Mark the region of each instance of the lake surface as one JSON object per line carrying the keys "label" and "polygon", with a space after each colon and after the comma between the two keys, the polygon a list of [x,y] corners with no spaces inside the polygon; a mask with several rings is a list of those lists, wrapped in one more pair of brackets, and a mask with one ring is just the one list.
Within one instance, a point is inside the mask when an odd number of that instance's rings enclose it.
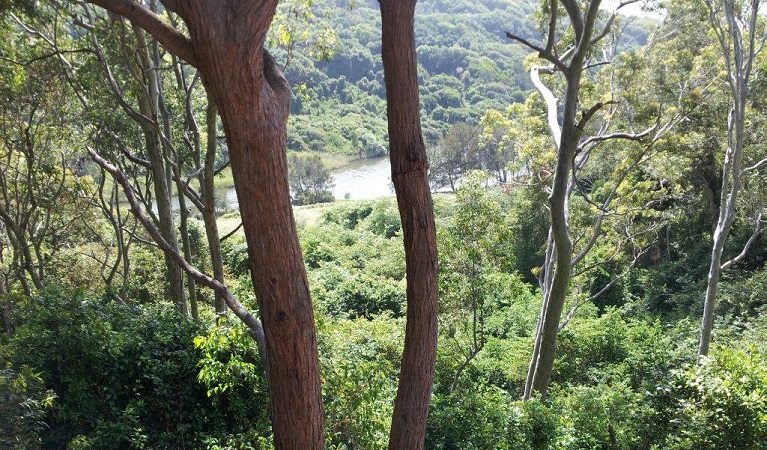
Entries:
{"label": "lake surface", "polygon": [[357,200],[394,196],[393,186],[391,182],[391,169],[388,157],[359,160],[332,172],[334,186],[332,190],[336,200],[348,199]]}
{"label": "lake surface", "polygon": [[[356,200],[374,199],[384,197],[393,197],[394,193],[391,178],[391,170],[388,156],[354,161],[331,172],[333,183],[332,191],[336,200],[341,200],[345,199]],[[231,188],[217,194],[217,210],[222,211],[230,211],[237,208],[237,197],[234,188]]]}

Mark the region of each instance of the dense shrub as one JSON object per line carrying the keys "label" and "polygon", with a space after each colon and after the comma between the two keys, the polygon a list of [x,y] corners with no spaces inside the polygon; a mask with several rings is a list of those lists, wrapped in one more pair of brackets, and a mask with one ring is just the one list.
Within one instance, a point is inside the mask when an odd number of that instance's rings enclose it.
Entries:
{"label": "dense shrub", "polygon": [[[70,445],[74,448],[204,448],[206,439],[219,439],[255,431],[260,435],[269,436],[264,424],[267,406],[263,393],[250,385],[210,398],[205,387],[198,380],[200,354],[193,346],[194,337],[205,331],[199,326],[181,319],[172,305],[155,305],[130,308],[89,296],[50,290],[19,308],[20,323],[9,346],[17,350],[8,357],[14,367],[28,367],[39,373],[45,389],[51,389],[57,396],[55,406],[47,411],[44,420],[48,427],[40,432],[42,448],[64,448]],[[226,361],[226,353],[222,350],[217,356]]]}
{"label": "dense shrub", "polygon": [[767,358],[753,349],[738,349],[719,347],[712,353],[712,358],[705,358],[698,364],[676,371],[666,394],[673,400],[672,432],[663,448],[674,450],[734,450],[767,449]]}
{"label": "dense shrub", "polygon": [[648,448],[647,442],[643,439],[644,425],[643,418],[650,412],[642,394],[633,390],[626,383],[619,381],[613,384],[603,383],[592,386],[573,386],[553,394],[553,406],[559,420],[559,429],[556,449],[581,450],[604,449],[618,450],[629,449],[640,450]]}
{"label": "dense shrub", "polygon": [[27,366],[23,366],[18,370],[8,367],[9,363],[3,356],[0,360],[0,417],[4,417],[0,422],[0,448],[29,449],[40,448],[41,441],[40,434],[46,429],[47,425],[44,420],[46,411],[54,406],[56,395],[51,389],[46,390],[40,375]]}
{"label": "dense shrub", "polygon": [[393,409],[393,403],[397,385],[404,325],[403,320],[393,320],[389,317],[381,316],[373,319],[339,320],[322,321],[319,330],[319,341],[322,367],[326,422],[326,444],[329,449],[352,449],[367,450],[386,448]]}
{"label": "dense shrub", "polygon": [[404,251],[399,230],[399,216],[390,198],[373,202],[357,202],[334,205],[326,209],[319,224],[301,230],[300,236],[315,305],[324,313],[334,317],[362,317],[371,318],[382,313],[388,313],[395,317],[401,316],[405,310]]}
{"label": "dense shrub", "polygon": [[550,408],[537,401],[528,402],[514,401],[501,389],[477,385],[474,389],[442,395],[434,395],[427,429],[426,448],[438,450],[492,449],[505,450],[543,450],[552,449],[557,430],[557,420]]}

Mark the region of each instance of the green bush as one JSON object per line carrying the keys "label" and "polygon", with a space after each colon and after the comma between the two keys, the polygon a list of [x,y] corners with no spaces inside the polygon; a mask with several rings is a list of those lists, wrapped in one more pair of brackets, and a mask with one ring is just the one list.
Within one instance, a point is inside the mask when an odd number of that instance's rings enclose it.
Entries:
{"label": "green bush", "polygon": [[624,380],[635,390],[650,390],[664,381],[670,370],[690,360],[693,349],[687,347],[680,337],[678,343],[671,334],[659,321],[637,318],[628,319],[623,317],[620,311],[610,308],[600,317],[589,317],[588,309],[585,304],[580,310],[587,317],[575,317],[559,334],[554,379],[558,384],[596,384],[608,380]]}
{"label": "green bush", "polygon": [[405,295],[405,280],[404,251],[399,230],[399,219],[393,204],[390,200],[380,200],[373,202],[347,202],[329,207],[324,211],[323,218],[319,223],[300,229],[300,236],[314,302],[320,311],[333,317],[372,317],[385,312],[397,317],[404,313]]}
{"label": "green bush", "polygon": [[552,394],[553,407],[556,411],[560,424],[556,448],[566,450],[585,450],[600,449],[623,450],[640,450],[648,448],[642,436],[642,419],[647,413],[642,394],[634,391],[623,381],[612,384],[602,383],[595,386],[574,386]]}
{"label": "green bush", "polygon": [[0,360],[0,415],[4,419],[0,421],[0,447],[4,448],[25,449],[33,449],[40,448],[41,441],[40,435],[46,428],[45,417],[46,411],[52,408],[55,403],[56,395],[51,389],[46,390],[40,375],[27,366],[22,366],[18,371],[9,366],[9,362]]}
{"label": "green bush", "polygon": [[385,449],[387,445],[402,348],[404,321],[381,316],[373,319],[339,320],[328,320],[321,323],[318,337],[321,357],[326,423],[326,444],[329,449],[357,449],[362,450]]}
{"label": "green bush", "polygon": [[742,350],[719,346],[712,354],[711,358],[704,358],[700,364],[691,365],[675,372],[667,394],[673,401],[673,414],[671,434],[663,447],[672,450],[753,450],[767,448],[767,358],[753,349]]}
{"label": "green bush", "polygon": [[[207,389],[198,380],[200,352],[194,348],[193,339],[205,330],[196,324],[180,319],[173,305],[157,304],[138,306],[131,310],[122,305],[79,294],[50,290],[18,307],[19,325],[8,347],[16,350],[8,357],[14,367],[30,367],[44,382],[43,389],[52,389],[58,397],[54,407],[48,410],[44,420],[48,427],[40,432],[42,448],[66,448],[71,442],[72,448],[203,448],[205,439],[219,439],[256,430],[265,437],[270,434],[264,423],[267,405],[263,393],[249,385],[231,389],[219,396],[208,396]],[[226,362],[224,350],[215,355]]]}
{"label": "green bush", "polygon": [[486,449],[507,450],[552,450],[557,431],[557,419],[550,408],[538,401],[521,402],[511,400],[503,390],[493,387],[478,385],[473,388],[458,392],[434,396],[427,429],[426,448],[437,450],[482,450]]}

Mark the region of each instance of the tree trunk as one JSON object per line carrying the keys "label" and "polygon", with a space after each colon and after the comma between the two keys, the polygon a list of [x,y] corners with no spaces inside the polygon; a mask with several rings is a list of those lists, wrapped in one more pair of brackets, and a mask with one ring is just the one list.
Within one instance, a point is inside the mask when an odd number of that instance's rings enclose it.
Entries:
{"label": "tree trunk", "polygon": [[[203,203],[203,209],[201,213],[203,217],[213,273],[215,279],[223,283],[224,279],[224,268],[222,251],[216,219],[214,184],[215,161],[217,149],[217,112],[214,102],[209,95],[206,113],[206,124],[207,134],[206,151],[201,182],[201,192]],[[215,301],[215,310],[217,314],[223,314],[227,312],[226,304],[222,296],[216,292]]]}
{"label": "tree trunk", "polygon": [[227,138],[233,175],[249,251],[252,277],[263,323],[267,379],[269,383],[274,441],[277,449],[319,450],[324,448],[324,426],[316,332],[308,284],[290,201],[287,172],[286,131],[290,100],[289,87],[279,68],[263,47],[267,31],[277,8],[277,0],[162,0],[163,6],[183,19],[189,32],[188,38],[151,11],[132,0],[89,0],[93,3],[126,17],[155,36],[167,49],[200,70],[205,85],[218,108]]}
{"label": "tree trunk", "polygon": [[742,157],[745,141],[746,106],[749,98],[749,85],[754,59],[765,43],[765,36],[757,37],[759,10],[762,5],[763,0],[751,0],[740,5],[730,2],[725,2],[721,11],[714,2],[708,0],[709,18],[719,42],[724,60],[733,105],[728,118],[728,143],[723,168],[718,220],[714,232],[711,262],[708,276],[698,355],[699,360],[708,354],[713,324],[713,319],[718,283],[722,269],[721,260],[724,247],[730,231],[736,217],[735,206],[740,188]]}
{"label": "tree trunk", "polygon": [[[12,310],[13,312],[13,297],[8,294],[8,278],[4,272],[0,272],[0,298],[3,302],[1,306],[0,314],[2,317],[3,329],[7,336],[13,335]],[[0,247],[0,262],[3,262],[2,254],[2,250]]]}
{"label": "tree trunk", "polygon": [[[538,326],[533,357],[528,374],[524,398],[529,399],[534,391],[538,391],[545,400],[553,368],[559,325],[570,282],[573,257],[573,246],[570,234],[568,204],[571,180],[571,167],[583,132],[576,117],[579,105],[580,84],[586,56],[593,45],[592,34],[600,0],[593,0],[587,3],[585,15],[576,1],[563,1],[576,36],[576,46],[571,48],[572,58],[564,71],[566,84],[562,124],[559,129],[556,119],[556,105],[550,92],[540,81],[538,74],[541,68],[531,70],[531,76],[548,105],[548,123],[557,148],[557,159],[552,189],[549,199],[551,223],[549,244],[554,243],[547,250],[547,269],[550,273],[553,261],[553,278],[547,272],[544,284],[549,290],[544,289],[544,304]],[[553,42],[554,35],[550,35],[548,41]],[[556,58],[550,53],[550,60]]]}
{"label": "tree trunk", "polygon": [[214,2],[189,1],[173,3],[189,29],[192,47],[205,84],[216,104],[224,127],[230,154],[232,170],[251,262],[251,271],[266,339],[266,356],[275,445],[279,449],[311,450],[324,448],[323,418],[318,351],[313,313],[307,279],[290,201],[287,172],[286,144],[290,94],[287,82],[275,62],[263,49],[264,39],[277,5],[276,0],[230,0]]}
{"label": "tree trunk", "polygon": [[[179,223],[184,258],[191,264],[193,264],[193,256],[189,234],[189,210],[187,209],[185,197],[180,188],[178,188],[178,199],[180,212]],[[196,282],[192,276],[188,274],[187,279],[188,300],[189,312],[194,321],[199,321],[199,314],[196,286]]]}
{"label": "tree trunk", "polygon": [[561,140],[558,150],[552,192],[549,198],[551,222],[551,230],[554,244],[556,264],[554,270],[554,274],[541,320],[540,331],[537,344],[538,349],[532,381],[532,390],[540,393],[545,399],[553,367],[559,323],[567,294],[571,275],[572,249],[568,219],[568,188],[571,174],[569,169],[579,142],[580,132],[577,128],[576,115],[582,68],[577,66],[578,62],[574,59],[572,67],[576,68],[567,77],[567,84]]}
{"label": "tree trunk", "polygon": [[711,338],[717,290],[722,268],[722,257],[725,244],[735,218],[735,204],[739,190],[740,164],[740,156],[742,152],[745,115],[744,98],[736,100],[728,126],[731,146],[727,149],[723,169],[718,221],[713,234],[713,242],[710,265],[707,281],[707,287],[704,302],[704,310],[701,325],[701,334],[698,353],[698,358],[708,355]]}
{"label": "tree trunk", "polygon": [[[152,180],[160,231],[167,242],[178,252],[178,241],[172,209],[171,195],[172,177],[168,171],[159,129],[160,113],[159,109],[160,93],[159,81],[156,69],[152,63],[147,42],[143,30],[134,26],[137,41],[139,46],[138,52],[140,65],[145,77],[146,90],[141,91],[139,95],[139,110],[143,116],[148,118],[153,122],[139,121],[144,134],[147,156],[151,164]],[[184,286],[184,279],[183,272],[168,255],[164,254],[165,267],[170,299],[176,304],[180,314],[184,317],[188,316],[188,306]]]}
{"label": "tree trunk", "polygon": [[405,342],[399,384],[394,408],[389,445],[390,450],[420,449],[424,447],[425,432],[435,367],[437,335],[437,264],[436,235],[432,200],[428,180],[428,163],[421,130],[414,28],[415,0],[380,0],[382,20],[382,54],[387,97],[387,107],[392,179],[397,197],[404,235],[407,282],[407,318]]}

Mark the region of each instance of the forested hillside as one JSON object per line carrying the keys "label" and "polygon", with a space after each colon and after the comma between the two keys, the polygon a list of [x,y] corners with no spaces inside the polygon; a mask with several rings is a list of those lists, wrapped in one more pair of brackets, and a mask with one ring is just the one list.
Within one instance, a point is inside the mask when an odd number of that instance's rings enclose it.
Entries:
{"label": "forested hillside", "polygon": [[[387,152],[384,84],[381,60],[381,38],[378,2],[372,1],[347,2],[312,2],[310,20],[290,17],[299,14],[293,2],[284,7],[289,14],[284,23],[285,31],[306,25],[300,20],[309,20],[316,26],[314,33],[303,35],[304,41],[292,37],[289,45],[280,46],[279,38],[274,39],[276,59],[287,62],[286,76],[294,88],[289,149],[296,151],[338,152],[358,157],[379,156]],[[416,14],[416,36],[424,136],[428,142],[436,143],[453,123],[476,123],[488,109],[504,110],[510,104],[523,101],[533,86],[522,62],[529,51],[512,43],[504,36],[507,31],[532,39],[537,36],[535,10],[538,2],[525,0],[453,1],[419,1]],[[625,31],[624,48],[645,44],[651,24],[632,19]]]}
{"label": "forested hillside", "polygon": [[[708,450],[767,449],[767,248],[764,231],[767,200],[767,98],[764,1],[674,0],[662,3],[555,0],[291,0],[130,0],[48,1],[0,0],[0,449],[193,449]],[[396,197],[361,201],[332,200],[326,164],[388,154]],[[612,7],[641,4],[655,11],[656,20],[628,17]],[[239,210],[222,214],[222,195],[235,190]]]}
{"label": "forested hillside", "polygon": [[[377,2],[331,3],[316,2],[312,7],[313,18],[332,34],[332,41],[325,40],[325,59],[317,60],[311,46],[305,53],[294,47],[290,56],[285,52],[276,52],[277,59],[289,61],[286,74],[290,82],[298,87],[292,105],[291,133],[289,149],[299,151],[339,152],[359,157],[383,155],[387,152],[384,84],[381,51],[380,19]],[[502,108],[511,103],[522,99],[531,86],[521,64],[525,51],[504,43],[503,32],[510,27],[531,36],[533,25],[528,14],[534,7],[523,2],[424,2],[418,5],[417,39],[425,136],[435,142],[451,123],[477,120],[488,107]],[[323,38],[311,35],[308,40]]]}

